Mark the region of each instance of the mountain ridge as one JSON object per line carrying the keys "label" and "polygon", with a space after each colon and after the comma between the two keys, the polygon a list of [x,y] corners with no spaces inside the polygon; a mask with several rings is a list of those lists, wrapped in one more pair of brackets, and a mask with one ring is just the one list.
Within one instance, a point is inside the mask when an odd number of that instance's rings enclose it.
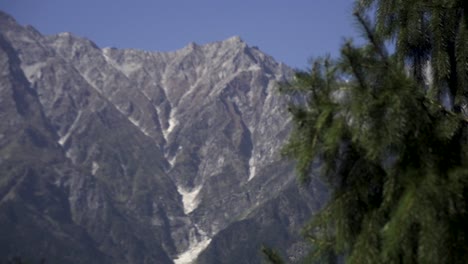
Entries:
{"label": "mountain ridge", "polygon": [[[289,117],[285,111],[286,101],[276,92],[276,82],[285,81],[293,71],[256,48],[250,47],[238,37],[202,45],[191,43],[179,50],[171,52],[149,52],[130,49],[100,48],[91,41],[68,33],[44,36],[32,27],[21,27],[9,16],[0,11],[0,34],[12,48],[4,51],[19,58],[18,66],[35,93],[41,110],[54,135],[55,145],[61,152],[62,166],[74,172],[69,175],[58,175],[59,189],[65,194],[61,198],[70,210],[70,221],[84,232],[93,246],[102,256],[99,260],[117,263],[191,263],[206,247],[203,263],[218,263],[211,259],[217,255],[235,259],[235,255],[214,250],[230,226],[248,220],[257,223],[262,232],[248,243],[235,240],[233,245],[240,243],[256,248],[269,231],[282,230],[284,235],[278,245],[287,248],[299,241],[299,235],[294,231],[306,220],[304,216],[318,209],[326,196],[323,186],[316,182],[300,191],[296,185],[292,163],[282,159],[278,152],[289,130]],[[281,205],[281,193],[298,193],[287,200],[293,211]],[[270,227],[261,229],[264,218],[273,218]],[[262,258],[249,254],[257,264]],[[15,178],[13,174],[6,174],[1,178]],[[1,254],[7,256],[13,253],[7,250]],[[261,209],[270,203],[271,209]],[[79,263],[78,258],[68,261]]]}

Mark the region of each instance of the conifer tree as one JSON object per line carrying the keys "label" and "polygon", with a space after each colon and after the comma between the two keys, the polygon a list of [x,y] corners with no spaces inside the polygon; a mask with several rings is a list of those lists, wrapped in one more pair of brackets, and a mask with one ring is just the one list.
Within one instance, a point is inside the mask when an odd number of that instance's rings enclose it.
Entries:
{"label": "conifer tree", "polygon": [[[283,152],[295,160],[300,182],[305,183],[311,177],[313,164],[321,164],[320,175],[330,188],[331,199],[304,229],[304,235],[314,248],[308,257],[334,263],[339,255],[348,263],[468,263],[468,120],[464,112],[468,94],[468,15],[466,0],[362,0],[356,2],[355,15],[367,40],[367,45],[357,47],[350,41],[343,45],[340,59],[320,58],[314,61],[310,70],[297,72],[293,81],[280,88],[292,98],[308,98],[304,100],[292,100],[289,108],[295,125]],[[387,47],[393,45],[396,49],[390,54]],[[375,11],[373,21],[366,16]]]}

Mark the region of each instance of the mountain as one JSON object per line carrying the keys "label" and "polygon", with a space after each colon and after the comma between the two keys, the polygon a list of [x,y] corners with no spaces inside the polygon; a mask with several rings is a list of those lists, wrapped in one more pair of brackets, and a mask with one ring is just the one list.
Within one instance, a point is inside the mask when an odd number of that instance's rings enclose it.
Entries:
{"label": "mountain", "polygon": [[68,33],[44,36],[30,26],[21,26],[10,16],[0,12],[0,114],[5,121],[0,126],[0,262],[17,255],[33,261],[43,258],[49,263],[261,263],[260,246],[264,244],[284,249],[283,254],[293,261],[303,254],[305,247],[299,235],[300,227],[326,201],[327,193],[319,181],[313,181],[307,186],[297,187],[293,164],[281,158],[279,151],[291,128],[285,99],[277,93],[276,84],[292,76],[292,70],[256,48],[248,45],[238,37],[204,45],[191,43],[181,50],[166,53],[112,48],[101,49],[91,41]]}

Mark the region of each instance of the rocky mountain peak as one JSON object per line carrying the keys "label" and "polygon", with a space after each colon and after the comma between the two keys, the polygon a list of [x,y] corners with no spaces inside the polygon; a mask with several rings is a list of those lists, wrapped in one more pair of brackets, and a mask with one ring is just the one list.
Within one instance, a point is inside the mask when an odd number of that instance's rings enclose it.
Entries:
{"label": "rocky mountain peak", "polygon": [[234,36],[233,36],[223,41],[223,42],[228,43],[232,45],[240,45],[245,44],[245,43],[240,36],[236,35]]}
{"label": "rocky mountain peak", "polygon": [[0,18],[1,24],[5,24],[7,23],[12,24],[16,23],[16,21],[13,17],[6,13],[1,10],[0,11]]}
{"label": "rocky mountain peak", "polygon": [[[1,12],[9,24],[1,23],[0,30],[9,49],[0,48],[11,57],[18,57],[15,66],[25,77],[17,81],[35,90],[35,106],[43,116],[35,126],[47,127],[54,136],[46,138],[30,156],[26,154],[31,145],[15,145],[20,151],[16,159],[0,160],[0,168],[8,180],[0,179],[0,216],[0,226],[17,230],[23,226],[36,228],[14,243],[2,237],[14,238],[16,232],[0,237],[0,256],[7,256],[19,248],[25,255],[35,257],[34,248],[38,248],[65,263],[80,263],[80,254],[90,263],[138,263],[189,263],[199,258],[201,263],[218,263],[219,258],[259,263],[258,246],[273,233],[283,234],[276,239],[278,247],[287,248],[299,241],[295,230],[319,205],[324,193],[318,188],[311,192],[297,189],[292,164],[282,159],[279,150],[290,128],[284,99],[277,94],[277,83],[290,77],[292,71],[258,49],[250,47],[238,35],[222,41],[199,45],[191,42],[183,49],[171,52],[151,52],[132,49],[100,48],[91,41],[66,33],[50,36],[43,36],[17,24]],[[45,196],[30,201],[44,201],[23,205],[21,200],[4,200],[4,193],[13,198],[23,185]],[[50,163],[37,165],[33,155],[53,154]],[[18,160],[26,167],[35,166],[32,174],[16,169]],[[50,204],[56,214],[47,215],[47,221],[39,220]],[[77,255],[59,255],[66,251],[63,245],[76,249]],[[44,229],[49,235],[50,244],[39,241]],[[13,133],[1,126],[0,134],[14,138]],[[11,148],[0,148],[1,156],[11,155]],[[1,116],[14,125],[15,116]],[[8,91],[9,86],[1,81],[1,91]],[[30,142],[42,142],[39,136],[32,136]],[[65,243],[62,238],[70,236],[75,238]],[[2,69],[12,66],[2,60]],[[15,216],[4,212],[19,212]],[[40,245],[28,244],[30,240]],[[51,169],[41,171],[40,167]],[[14,99],[2,97],[6,101]]]}
{"label": "rocky mountain peak", "polygon": [[198,48],[199,46],[198,44],[194,42],[191,42],[184,48],[190,50],[194,50]]}

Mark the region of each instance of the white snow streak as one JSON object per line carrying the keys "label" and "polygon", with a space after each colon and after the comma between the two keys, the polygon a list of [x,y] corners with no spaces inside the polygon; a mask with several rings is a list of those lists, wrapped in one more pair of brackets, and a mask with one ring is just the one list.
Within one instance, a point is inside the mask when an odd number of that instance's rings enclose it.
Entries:
{"label": "white snow streak", "polygon": [[[184,252],[180,254],[174,259],[174,263],[177,264],[188,264],[193,263],[193,262],[204,249],[210,244],[211,240],[206,234],[206,233],[199,229],[196,225],[195,228],[190,234],[190,241],[189,248]],[[196,233],[199,232],[200,236],[201,237],[197,237]]]}
{"label": "white snow streak", "polygon": [[261,70],[261,67],[259,65],[255,64],[256,65],[252,65],[246,70],[249,71],[256,71]]}
{"label": "white snow streak", "polygon": [[198,195],[202,187],[202,185],[198,185],[200,186],[196,187],[189,191],[185,189],[182,187],[178,186],[177,189],[179,193],[182,197],[182,200],[185,214],[189,214],[191,212],[195,209],[196,209],[199,203],[199,199],[198,201],[197,196]]}
{"label": "white snow streak", "polygon": [[150,137],[149,131],[143,128],[141,130],[143,134],[149,137]]}
{"label": "white snow streak", "polygon": [[72,133],[75,129],[78,122],[81,116],[82,112],[83,111],[79,110],[77,115],[75,119],[69,129],[66,134],[59,139],[58,143],[62,146],[65,144]]}
{"label": "white snow streak", "polygon": [[[134,118],[130,116],[126,118],[134,125],[144,134],[149,137],[151,136],[148,130],[144,128],[141,126],[139,121]],[[116,108],[122,115],[127,116],[124,110],[116,104],[114,105]]]}
{"label": "white snow streak", "polygon": [[149,137],[150,135],[148,131],[140,125],[140,122],[134,118],[130,116],[128,119],[131,123],[137,127],[142,133]]}
{"label": "white snow streak", "polygon": [[171,158],[167,159],[169,163],[171,166],[171,168],[174,167],[177,156],[178,155],[175,155]]}
{"label": "white snow streak", "polygon": [[130,116],[128,119],[129,119],[129,121],[137,127],[140,128],[140,126],[138,120],[137,120],[134,118]]}
{"label": "white snow streak", "polygon": [[148,94],[143,90],[141,90],[142,93],[146,98],[149,102],[152,102],[152,100]]}
{"label": "white snow streak", "polygon": [[112,48],[103,48],[102,51],[103,51],[103,55],[106,61],[111,64],[111,65],[115,67],[116,66],[113,60],[110,58],[109,53],[111,49]]}
{"label": "white snow streak", "polygon": [[176,111],[172,110],[170,116],[169,122],[169,126],[165,129],[163,129],[163,133],[164,137],[166,140],[167,142],[168,137],[178,123],[178,121],[176,118],[175,120],[174,113]]}
{"label": "white snow streak", "polygon": [[255,177],[256,173],[256,161],[254,156],[253,153],[249,160],[249,176],[248,181],[252,180]]}
{"label": "white snow streak", "polygon": [[96,171],[97,172],[99,168],[99,164],[97,162],[93,161],[92,164],[92,174],[93,176],[96,175]]}
{"label": "white snow streak", "polygon": [[205,248],[210,244],[211,240],[211,239],[207,238],[190,246],[188,250],[177,256],[177,258],[173,260],[175,264],[188,264],[192,263]]}

